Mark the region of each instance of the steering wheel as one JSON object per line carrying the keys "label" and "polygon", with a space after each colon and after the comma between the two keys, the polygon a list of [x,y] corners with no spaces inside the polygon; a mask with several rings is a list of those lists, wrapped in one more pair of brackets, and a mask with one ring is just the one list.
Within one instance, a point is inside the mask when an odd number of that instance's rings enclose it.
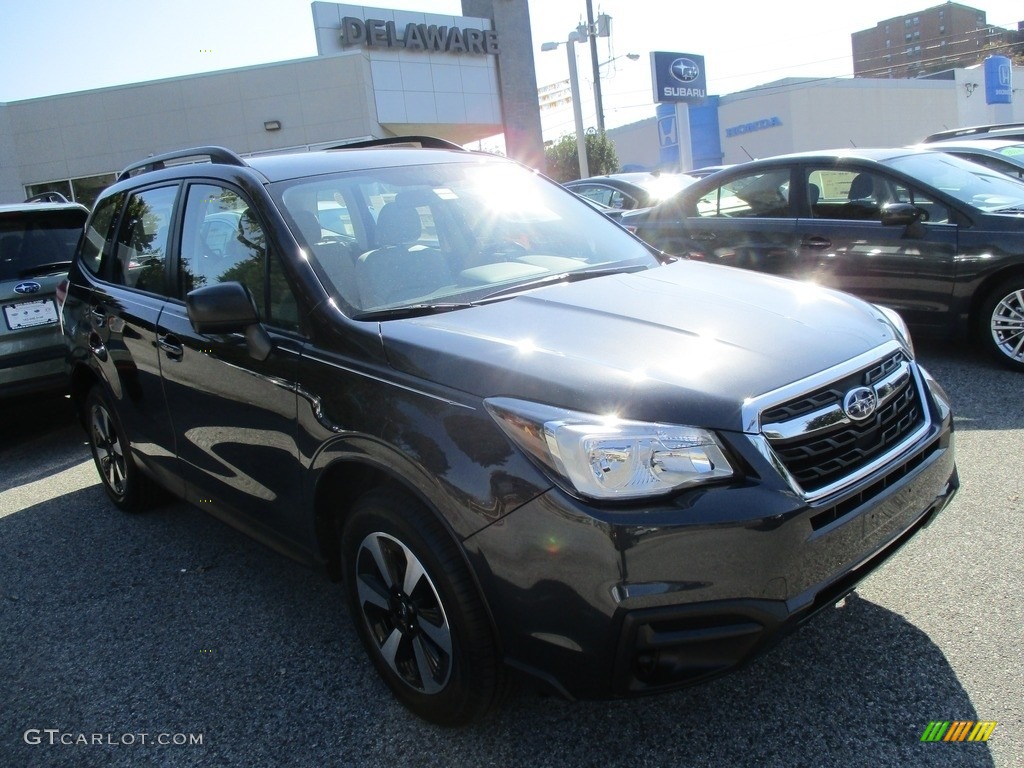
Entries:
{"label": "steering wheel", "polygon": [[530,252],[526,247],[517,241],[505,239],[500,239],[491,241],[485,241],[479,244],[479,252],[484,255],[500,256],[505,261],[511,260],[519,256],[525,255]]}

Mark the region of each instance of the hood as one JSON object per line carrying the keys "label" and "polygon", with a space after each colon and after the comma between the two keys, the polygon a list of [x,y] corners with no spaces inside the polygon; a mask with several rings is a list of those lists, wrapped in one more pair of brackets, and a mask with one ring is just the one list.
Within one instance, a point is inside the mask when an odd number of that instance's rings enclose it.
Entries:
{"label": "hood", "polygon": [[638,273],[615,275],[541,288],[497,303],[426,317],[381,323],[382,339],[390,364],[403,372],[479,397],[506,396],[595,413],[616,413],[619,417],[740,430],[742,402],[837,365],[896,337],[892,329],[870,305],[852,297],[809,284],[726,267],[690,262],[679,262]]}

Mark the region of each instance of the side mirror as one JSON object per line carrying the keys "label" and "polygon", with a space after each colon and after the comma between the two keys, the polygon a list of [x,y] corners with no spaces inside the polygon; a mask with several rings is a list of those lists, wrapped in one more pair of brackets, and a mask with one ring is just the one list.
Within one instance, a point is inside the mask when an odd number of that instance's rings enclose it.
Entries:
{"label": "side mirror", "polygon": [[266,360],[272,350],[272,342],[259,320],[258,311],[251,294],[240,282],[224,282],[195,289],[186,295],[187,314],[194,331],[203,334],[245,333],[250,354],[259,361]]}
{"label": "side mirror", "polygon": [[909,226],[920,221],[927,221],[927,215],[924,210],[909,203],[891,203],[883,206],[881,214],[881,221],[883,225],[892,226]]}

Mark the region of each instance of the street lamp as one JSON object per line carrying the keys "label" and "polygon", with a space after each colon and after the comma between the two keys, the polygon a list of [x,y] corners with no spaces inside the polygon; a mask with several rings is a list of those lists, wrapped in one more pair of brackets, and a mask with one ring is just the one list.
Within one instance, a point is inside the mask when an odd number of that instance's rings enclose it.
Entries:
{"label": "street lamp", "polygon": [[[575,44],[581,40],[578,31],[572,31],[565,43],[568,57],[570,88],[573,106],[577,146],[581,178],[589,177],[589,168],[586,152],[586,138],[583,125],[582,108],[580,96]],[[544,42],[541,47],[542,52],[554,50],[564,43],[556,42]]]}

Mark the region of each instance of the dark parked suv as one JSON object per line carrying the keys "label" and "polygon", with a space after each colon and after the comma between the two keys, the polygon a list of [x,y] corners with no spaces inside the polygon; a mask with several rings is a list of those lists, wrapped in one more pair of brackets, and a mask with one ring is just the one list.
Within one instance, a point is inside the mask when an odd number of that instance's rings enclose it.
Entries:
{"label": "dark parked suv", "polygon": [[608,697],[660,691],[706,679],[739,665],[820,608],[833,604],[938,514],[958,489],[948,398],[917,362],[900,317],[852,297],[778,278],[694,262],[661,265],[642,242],[554,183],[508,160],[455,149],[391,146],[241,159],[223,148],[203,148],[152,158],[130,168],[98,199],[71,272],[64,317],[74,393],[105,490],[126,511],[146,506],[156,483],[274,547],[343,579],[350,613],[372,662],[400,700],[418,715],[448,725],[470,722],[495,707],[513,672],[526,674],[571,697]]}

